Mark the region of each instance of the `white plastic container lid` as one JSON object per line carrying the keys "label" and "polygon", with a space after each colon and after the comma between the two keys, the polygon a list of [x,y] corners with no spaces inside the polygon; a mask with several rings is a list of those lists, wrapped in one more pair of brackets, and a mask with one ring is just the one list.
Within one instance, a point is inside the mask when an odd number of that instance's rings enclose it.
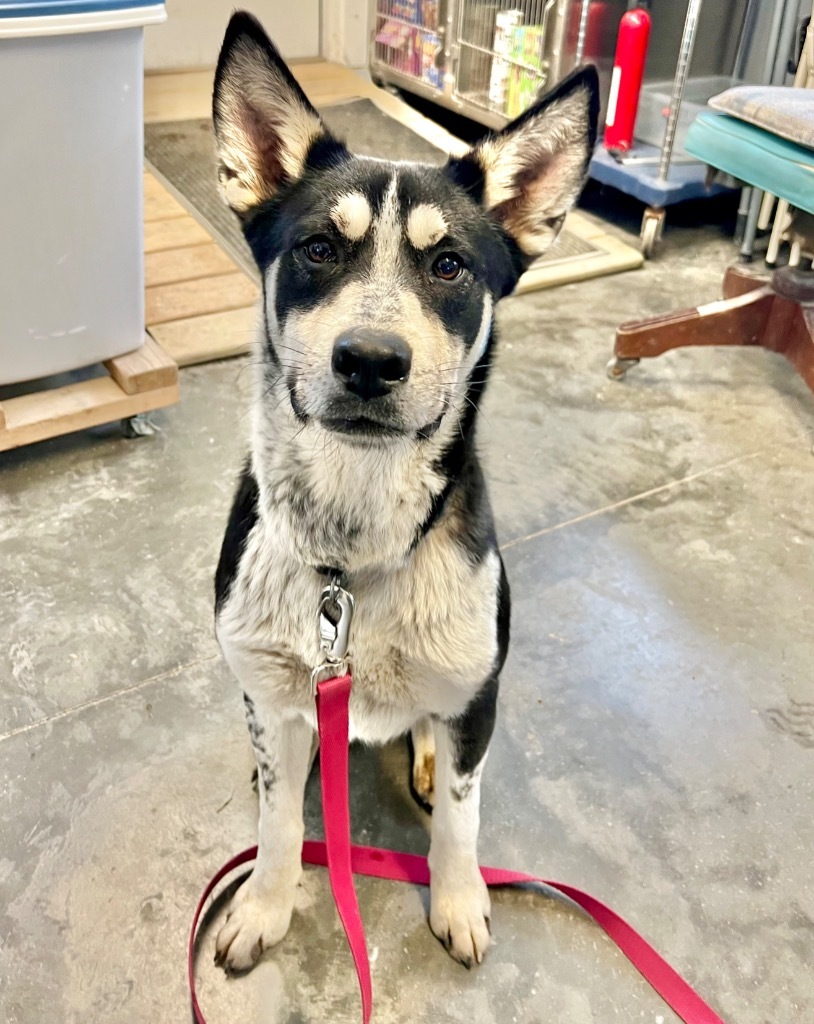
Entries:
{"label": "white plastic container lid", "polygon": [[0,39],[7,38],[70,34],[137,27],[163,22],[166,18],[165,3],[154,0],[0,0]]}

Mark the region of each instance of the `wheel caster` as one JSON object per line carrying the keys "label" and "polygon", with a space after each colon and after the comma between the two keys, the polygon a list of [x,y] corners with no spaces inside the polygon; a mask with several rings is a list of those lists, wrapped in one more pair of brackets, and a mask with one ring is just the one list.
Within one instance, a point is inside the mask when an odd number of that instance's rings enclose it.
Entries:
{"label": "wheel caster", "polygon": [[121,430],[124,437],[130,439],[140,437],[153,436],[161,432],[161,428],[151,419],[148,413],[142,413],[121,420]]}
{"label": "wheel caster", "polygon": [[662,237],[664,224],[666,216],[666,210],[662,208],[650,208],[645,209],[640,232],[640,248],[644,257],[649,258],[653,256]]}
{"label": "wheel caster", "polygon": [[628,370],[638,364],[640,360],[637,358],[626,359],[617,357],[613,357],[608,363],[606,369],[608,378],[612,380],[619,381],[623,380]]}

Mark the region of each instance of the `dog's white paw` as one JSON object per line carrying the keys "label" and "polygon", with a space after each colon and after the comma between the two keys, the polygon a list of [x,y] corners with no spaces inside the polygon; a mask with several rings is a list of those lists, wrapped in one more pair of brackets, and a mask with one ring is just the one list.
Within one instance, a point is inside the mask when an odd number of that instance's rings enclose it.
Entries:
{"label": "dog's white paw", "polygon": [[226,922],[219,931],[216,941],[215,963],[229,971],[239,972],[252,968],[263,952],[280,942],[285,936],[289,928],[294,904],[295,888],[285,888],[275,891],[259,891],[254,887],[251,876],[237,892],[232,900]]}
{"label": "dog's white paw", "polygon": [[491,941],[490,920],[490,894],[480,874],[477,870],[469,880],[450,885],[434,880],[431,887],[430,928],[453,958],[469,969],[476,963],[481,963]]}

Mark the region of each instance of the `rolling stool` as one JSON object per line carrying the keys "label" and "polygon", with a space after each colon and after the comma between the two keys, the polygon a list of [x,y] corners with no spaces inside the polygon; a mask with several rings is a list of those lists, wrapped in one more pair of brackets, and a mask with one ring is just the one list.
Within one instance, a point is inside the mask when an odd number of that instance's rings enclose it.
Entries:
{"label": "rolling stool", "polygon": [[811,91],[784,87],[736,87],[709,102],[715,109],[701,112],[690,127],[685,145],[688,152],[709,165],[788,202],[793,214],[788,232],[801,259],[799,265],[780,268],[770,277],[743,266],[729,267],[723,282],[723,300],[678,312],[622,324],[617,331],[613,358],[607,367],[610,378],[619,380],[641,359],[653,357],[680,346],[758,345],[787,357],[814,392],[814,273],[810,270],[814,246],[814,104]]}

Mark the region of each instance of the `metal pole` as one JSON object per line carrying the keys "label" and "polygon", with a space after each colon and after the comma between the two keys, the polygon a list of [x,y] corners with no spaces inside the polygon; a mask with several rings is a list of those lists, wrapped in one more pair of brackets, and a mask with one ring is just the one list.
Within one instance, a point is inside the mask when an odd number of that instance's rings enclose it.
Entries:
{"label": "metal pole", "polygon": [[734,85],[740,83],[744,77],[752,45],[759,12],[759,0],[748,0],[740,35],[734,63],[733,72]]}
{"label": "metal pole", "polygon": [[787,1],[781,4],[783,10],[771,75],[769,84],[776,85],[785,85],[787,74],[787,64],[789,55],[792,49],[792,42],[797,30],[798,0],[791,2]]}
{"label": "metal pole", "polygon": [[695,43],[702,0],[690,0],[687,11],[671,98],[667,125],[661,151],[658,180],[663,183],[667,181],[675,140],[679,115]]}
{"label": "metal pole", "polygon": [[740,199],[734,235],[735,241],[739,243],[744,238],[746,225],[750,208],[752,188],[751,186],[744,186],[741,191]]}
{"label": "metal pole", "polygon": [[[784,22],[789,4],[788,0],[776,0],[772,15],[763,74],[763,84],[772,84],[775,70]],[[747,263],[752,262],[759,212],[763,194],[761,190],[754,188],[751,196],[750,205],[739,255],[740,262]]]}
{"label": "metal pole", "polygon": [[786,0],[776,0],[773,12],[768,41],[762,81],[765,85],[772,84],[775,64],[777,57],[780,38],[782,30],[786,6]]}
{"label": "metal pole", "polygon": [[589,11],[591,0],[582,0],[581,4],[577,43],[575,57],[575,66],[579,66],[583,61]]}
{"label": "metal pole", "polygon": [[752,261],[755,235],[763,193],[761,190],[754,188],[751,192],[748,214],[739,256],[740,263],[748,263]]}

